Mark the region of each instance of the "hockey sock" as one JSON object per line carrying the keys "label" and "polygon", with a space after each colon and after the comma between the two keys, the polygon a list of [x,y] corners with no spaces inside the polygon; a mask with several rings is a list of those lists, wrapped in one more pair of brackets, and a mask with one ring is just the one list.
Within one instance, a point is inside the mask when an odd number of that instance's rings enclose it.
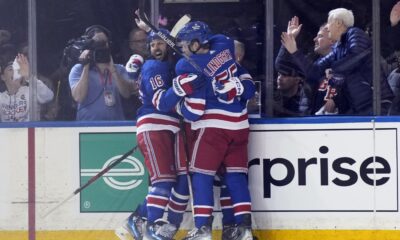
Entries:
{"label": "hockey sock", "polygon": [[222,224],[225,225],[231,225],[235,223],[235,220],[233,207],[230,195],[227,187],[224,182],[224,179],[221,179],[222,181],[220,192],[220,202],[222,214],[223,215],[222,220]]}
{"label": "hockey sock", "polygon": [[241,224],[243,220],[243,214],[251,214],[251,203],[250,194],[248,188],[247,175],[243,173],[226,173],[224,177],[225,177],[225,184],[227,185],[230,195],[231,193],[231,198],[233,205],[235,220],[237,224]]}
{"label": "hockey sock", "polygon": [[209,225],[209,219],[212,215],[214,203],[213,190],[213,182],[214,178],[213,176],[199,173],[193,173],[192,177],[193,189],[194,209],[194,213],[195,227],[198,228],[205,225]]}
{"label": "hockey sock", "polygon": [[164,213],[164,211],[169,201],[169,199],[172,187],[174,184],[174,182],[159,182],[153,184],[147,196],[147,211],[148,219],[147,219],[149,223],[153,223],[157,220],[162,218]]}
{"label": "hockey sock", "polygon": [[177,226],[179,228],[183,218],[183,215],[187,207],[187,206],[189,199],[189,192],[187,176],[186,174],[184,175],[178,175],[177,177],[177,181],[174,186],[171,193],[168,211],[168,221],[173,224]]}
{"label": "hockey sock", "polygon": [[145,198],[143,202],[137,206],[136,211],[135,209],[135,214],[143,218],[147,219],[147,199]]}

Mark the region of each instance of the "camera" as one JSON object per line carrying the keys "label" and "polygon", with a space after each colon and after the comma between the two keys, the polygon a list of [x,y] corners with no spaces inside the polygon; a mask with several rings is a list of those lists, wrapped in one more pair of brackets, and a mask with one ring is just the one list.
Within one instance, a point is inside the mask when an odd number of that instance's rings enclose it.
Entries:
{"label": "camera", "polygon": [[[77,63],[80,63],[84,65],[88,63],[106,63],[110,62],[111,58],[111,50],[107,45],[107,41],[96,41],[86,36],[81,37],[76,39],[72,39],[68,41],[67,45],[64,49],[63,56],[63,62],[66,67],[71,67]],[[90,50],[90,53],[87,59],[83,60],[79,59],[80,55],[85,50]]]}
{"label": "camera", "polygon": [[97,49],[93,50],[91,55],[94,62],[97,63],[109,63],[111,59],[111,53],[109,48],[99,48],[101,49]]}

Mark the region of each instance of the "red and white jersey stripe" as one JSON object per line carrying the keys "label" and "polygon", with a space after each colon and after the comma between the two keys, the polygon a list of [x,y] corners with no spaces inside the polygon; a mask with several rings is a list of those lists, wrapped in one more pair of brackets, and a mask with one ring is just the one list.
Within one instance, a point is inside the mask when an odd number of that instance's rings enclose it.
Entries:
{"label": "red and white jersey stripe", "polygon": [[198,120],[192,123],[192,129],[194,130],[202,128],[219,128],[233,130],[237,130],[242,129],[249,128],[248,116],[246,107],[240,112],[233,112],[220,109],[206,109],[203,116]]}
{"label": "red and white jersey stripe", "polygon": [[152,131],[169,130],[175,133],[179,131],[180,129],[179,123],[179,119],[177,118],[166,115],[155,113],[151,113],[153,114],[147,114],[142,116],[138,118],[137,123],[137,134],[138,134],[145,131]]}

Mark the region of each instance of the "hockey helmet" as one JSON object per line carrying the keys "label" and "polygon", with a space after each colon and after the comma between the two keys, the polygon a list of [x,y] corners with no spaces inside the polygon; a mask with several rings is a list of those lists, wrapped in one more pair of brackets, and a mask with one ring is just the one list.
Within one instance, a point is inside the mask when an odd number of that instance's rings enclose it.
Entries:
{"label": "hockey helmet", "polygon": [[[147,43],[149,46],[151,42],[156,39],[161,39],[162,41],[162,39],[156,32],[152,31],[151,30],[147,37]],[[170,33],[167,29],[161,28],[159,30],[162,34],[167,35],[171,34]]]}
{"label": "hockey helmet", "polygon": [[193,40],[197,40],[202,44],[206,44],[208,41],[211,35],[211,31],[209,27],[206,23],[199,21],[193,21],[195,22],[190,22],[188,23],[178,32],[177,37],[178,41],[185,41],[192,42]]}

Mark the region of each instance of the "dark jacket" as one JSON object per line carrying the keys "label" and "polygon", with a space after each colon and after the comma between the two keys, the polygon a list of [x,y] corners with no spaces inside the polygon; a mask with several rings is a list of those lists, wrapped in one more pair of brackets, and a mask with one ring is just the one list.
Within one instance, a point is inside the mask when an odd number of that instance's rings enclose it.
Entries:
{"label": "dark jacket", "polygon": [[[321,77],[325,75],[325,70],[331,68],[333,71],[334,76],[340,76],[341,81],[337,83],[339,90],[338,95],[333,99],[340,109],[342,101],[348,103],[352,113],[357,114],[372,114],[373,94],[371,41],[368,35],[358,28],[352,27],[347,30],[342,36],[339,42],[334,45],[331,53],[308,66],[304,66],[307,78],[317,82]],[[393,100],[393,94],[388,84],[387,79],[382,70],[382,75],[380,79],[381,89],[381,100]],[[301,53],[297,52],[293,54],[296,63],[300,65],[304,65],[304,58]]]}
{"label": "dark jacket", "polygon": [[282,95],[278,89],[274,93],[274,104],[273,108],[274,116],[281,117],[309,116],[311,109],[310,102],[311,94],[311,90],[307,84],[300,84],[297,92],[294,96],[288,97]]}
{"label": "dark jacket", "polygon": [[[311,107],[311,100],[312,96],[311,89],[308,84],[303,81],[299,84],[297,93],[293,96],[289,97],[283,96],[279,90],[274,90],[274,116],[282,117],[305,116],[310,115]],[[290,53],[282,46],[275,60],[275,69],[281,74],[286,76],[299,77],[304,79],[305,75],[301,68],[294,62],[292,57]]]}

